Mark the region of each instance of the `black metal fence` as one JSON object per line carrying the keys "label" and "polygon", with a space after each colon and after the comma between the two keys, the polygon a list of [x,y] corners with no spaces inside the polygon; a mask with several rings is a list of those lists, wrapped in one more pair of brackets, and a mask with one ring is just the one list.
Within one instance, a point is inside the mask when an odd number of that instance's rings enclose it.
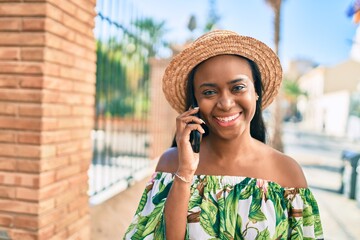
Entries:
{"label": "black metal fence", "polygon": [[149,136],[148,132],[149,94],[149,42],[146,38],[146,29],[137,26],[137,22],[141,21],[142,17],[129,0],[98,0],[95,33],[97,44],[96,103],[95,127],[92,134],[93,146],[93,158],[89,173],[89,188],[90,202],[94,204],[99,203],[126,188],[134,178],[140,178],[149,167],[150,163],[148,155]]}

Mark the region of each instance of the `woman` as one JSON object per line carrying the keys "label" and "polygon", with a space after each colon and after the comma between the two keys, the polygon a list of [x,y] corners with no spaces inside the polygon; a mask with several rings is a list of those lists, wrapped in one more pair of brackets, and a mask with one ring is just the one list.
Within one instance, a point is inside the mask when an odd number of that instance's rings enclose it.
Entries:
{"label": "woman", "polygon": [[[302,170],[295,160],[277,151],[265,144],[265,130],[261,111],[273,101],[278,91],[283,76],[279,60],[273,51],[263,43],[250,37],[241,36],[231,31],[217,30],[205,34],[176,56],[167,67],[163,80],[163,91],[169,103],[180,114],[176,120],[176,134],[174,146],[166,151],[160,158],[153,178],[146,187],[133,220],[126,233],[124,239],[304,239],[322,239],[322,230],[317,203],[308,186]],[[194,153],[190,141],[191,131],[199,131],[202,135],[199,154]]]}

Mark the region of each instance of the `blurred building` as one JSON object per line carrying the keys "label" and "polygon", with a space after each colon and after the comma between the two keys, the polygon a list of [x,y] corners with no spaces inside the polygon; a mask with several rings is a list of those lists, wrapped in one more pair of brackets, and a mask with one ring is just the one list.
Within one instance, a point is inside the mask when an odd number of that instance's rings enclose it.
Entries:
{"label": "blurred building", "polygon": [[[355,126],[360,119],[353,121],[349,126],[350,108],[353,98],[358,94],[360,81],[360,62],[353,59],[351,59],[331,67],[320,66],[310,71],[306,74],[299,78],[300,88],[307,92],[307,97],[301,96],[298,103],[298,108],[303,116],[303,120],[302,124],[305,129],[318,132],[322,132],[328,135],[343,137],[348,135],[352,126]],[[357,134],[352,131],[352,134],[356,136],[360,136],[360,130]]]}

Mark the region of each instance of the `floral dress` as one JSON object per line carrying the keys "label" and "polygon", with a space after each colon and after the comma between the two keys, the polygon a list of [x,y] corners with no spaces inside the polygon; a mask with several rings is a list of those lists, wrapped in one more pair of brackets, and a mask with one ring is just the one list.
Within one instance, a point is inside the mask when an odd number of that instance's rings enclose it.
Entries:
{"label": "floral dress", "polygon": [[[322,227],[317,203],[311,191],[307,188],[285,188],[274,182],[247,177],[196,175],[192,180],[190,201],[188,207],[187,227],[185,239],[240,239],[323,239]],[[148,183],[142,196],[138,208],[132,221],[123,239],[166,239],[164,213],[165,202],[174,178],[173,174],[164,172],[156,172]]]}

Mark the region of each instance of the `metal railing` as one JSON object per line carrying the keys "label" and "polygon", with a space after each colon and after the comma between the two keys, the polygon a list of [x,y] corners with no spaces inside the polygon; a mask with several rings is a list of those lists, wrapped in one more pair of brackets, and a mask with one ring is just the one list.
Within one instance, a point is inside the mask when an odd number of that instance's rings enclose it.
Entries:
{"label": "metal railing", "polygon": [[136,10],[131,3],[125,0],[98,0],[97,5],[97,13],[95,29],[95,35],[97,43],[96,99],[95,104],[96,108],[95,127],[92,134],[93,146],[93,157],[89,172],[89,192],[91,204],[97,204],[125,189],[133,180],[142,176],[144,171],[148,170],[150,165],[149,154],[149,126],[148,122],[149,104],[149,45],[144,37],[144,30],[135,26],[135,22],[141,20],[140,14]]}

